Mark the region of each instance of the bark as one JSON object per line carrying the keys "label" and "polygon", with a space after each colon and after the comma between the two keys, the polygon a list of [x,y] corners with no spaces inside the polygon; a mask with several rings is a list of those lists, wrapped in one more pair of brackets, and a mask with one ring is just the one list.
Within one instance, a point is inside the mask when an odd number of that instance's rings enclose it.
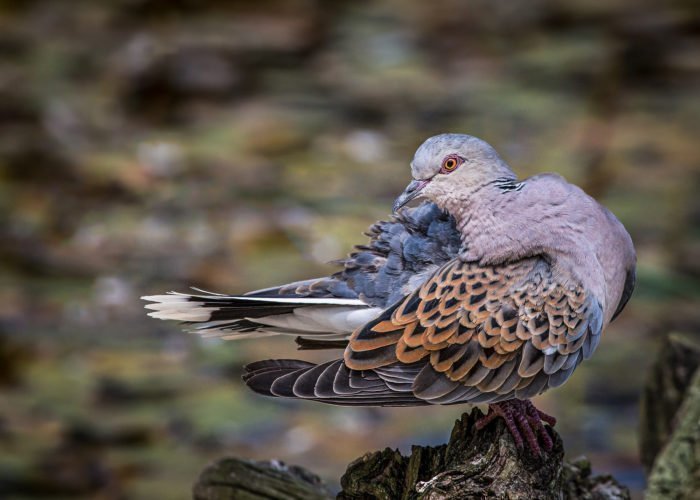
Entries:
{"label": "bark", "polygon": [[296,500],[311,500],[332,498],[318,476],[298,466],[288,466],[281,462],[275,460],[259,462],[243,460],[236,458],[224,458],[215,462],[204,469],[193,489],[193,499],[198,500],[250,500],[273,499]]}
{"label": "bark", "polygon": [[691,336],[670,335],[662,349],[646,388],[643,403],[642,434],[642,454],[645,464],[653,463],[648,481],[647,500],[700,498],[700,369],[700,346]]}
{"label": "bark", "polygon": [[669,335],[664,342],[650,373],[643,393],[641,405],[640,440],[641,460],[649,473],[657,456],[668,441],[676,425],[676,415],[684,399],[692,378],[700,363],[700,343],[696,337],[674,333]]}
{"label": "bark", "polygon": [[670,439],[657,458],[649,478],[647,500],[688,499],[695,499],[700,498],[700,369],[694,376],[683,403],[678,413],[678,423]]}
{"label": "bark", "polygon": [[570,464],[563,461],[564,452],[562,442],[554,430],[550,429],[555,444],[553,450],[539,458],[528,452],[517,450],[511,437],[502,422],[495,423],[480,431],[475,430],[474,422],[483,414],[475,408],[470,414],[465,414],[456,423],[448,444],[435,447],[413,447],[411,455],[406,457],[391,449],[370,453],[352,463],[341,480],[342,491],[337,498],[345,500],[371,498],[394,499],[428,499],[432,500],[457,498],[552,499],[629,499],[629,491],[609,476],[592,477],[590,465],[584,458]]}
{"label": "bark", "polygon": [[[477,408],[457,421],[448,444],[435,447],[413,446],[411,456],[403,456],[396,450],[387,449],[367,454],[351,463],[341,481],[342,489],[337,498],[342,500],[375,498],[382,499],[428,499],[432,500],[457,498],[550,499],[629,499],[629,491],[609,476],[592,476],[590,464],[583,458],[568,464],[563,460],[564,452],[562,442],[554,430],[549,429],[555,444],[552,451],[539,457],[518,449],[502,422],[496,422],[481,431],[475,429],[474,423],[482,414]],[[316,476],[298,467],[288,467],[276,462],[250,462],[229,458],[212,464],[203,472],[194,488],[194,499],[199,500],[332,498]]]}

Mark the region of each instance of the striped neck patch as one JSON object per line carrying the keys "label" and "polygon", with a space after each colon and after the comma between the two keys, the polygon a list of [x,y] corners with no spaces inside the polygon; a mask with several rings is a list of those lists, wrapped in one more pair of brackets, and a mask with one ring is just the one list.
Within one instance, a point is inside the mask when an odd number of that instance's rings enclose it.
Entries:
{"label": "striped neck patch", "polygon": [[520,191],[524,188],[525,182],[510,178],[501,178],[494,181],[494,185],[503,192]]}

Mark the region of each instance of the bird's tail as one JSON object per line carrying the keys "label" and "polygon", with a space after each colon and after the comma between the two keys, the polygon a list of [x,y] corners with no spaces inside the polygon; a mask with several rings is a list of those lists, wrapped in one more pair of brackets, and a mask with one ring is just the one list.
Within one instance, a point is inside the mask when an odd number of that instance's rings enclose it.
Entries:
{"label": "bird's tail", "polygon": [[150,302],[145,308],[151,310],[149,316],[159,319],[180,321],[187,325],[187,330],[207,336],[221,337],[227,339],[237,339],[255,336],[285,334],[314,339],[322,337],[323,341],[345,340],[357,327],[375,316],[377,311],[357,299],[286,296],[225,295],[197,290],[200,294],[187,294],[172,292],[163,295],[143,296],[143,300]]}
{"label": "bird's tail", "polygon": [[312,400],[328,404],[347,406],[417,406],[429,404],[428,401],[417,398],[412,391],[412,382],[418,370],[387,368],[360,371],[348,369],[341,359],[315,364],[300,360],[278,359],[254,362],[245,367],[246,373],[243,378],[247,386],[255,392],[266,396]]}

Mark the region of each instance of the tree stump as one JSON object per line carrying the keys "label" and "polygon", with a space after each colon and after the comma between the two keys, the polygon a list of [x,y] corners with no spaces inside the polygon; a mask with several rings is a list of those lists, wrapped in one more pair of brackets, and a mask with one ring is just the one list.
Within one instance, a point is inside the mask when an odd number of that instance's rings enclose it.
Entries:
{"label": "tree stump", "polygon": [[[533,456],[530,452],[517,449],[503,422],[497,421],[478,432],[474,424],[483,414],[476,408],[457,421],[448,444],[432,447],[413,446],[411,456],[404,456],[392,449],[369,453],[351,463],[341,480],[342,489],[337,499],[428,499],[432,500],[460,498],[541,499],[621,500],[630,498],[628,490],[609,476],[592,476],[590,464],[583,458],[569,464],[565,462],[562,441],[553,429],[549,428],[554,444],[552,451],[541,456]],[[229,457],[210,465],[201,475],[194,489],[194,499],[200,500],[332,498],[315,475],[299,467],[288,467],[278,462],[249,462]]]}
{"label": "tree stump", "polygon": [[629,499],[629,491],[609,476],[592,477],[589,463],[584,459],[571,463],[565,463],[562,441],[553,429],[549,428],[554,444],[552,451],[539,457],[517,449],[512,438],[500,420],[480,431],[475,430],[475,422],[483,415],[477,408],[457,421],[448,444],[435,447],[413,446],[411,455],[406,457],[391,449],[370,453],[351,463],[341,480],[342,490],[337,499],[350,500],[371,498],[390,499],[428,499],[432,500],[460,498],[546,499]]}

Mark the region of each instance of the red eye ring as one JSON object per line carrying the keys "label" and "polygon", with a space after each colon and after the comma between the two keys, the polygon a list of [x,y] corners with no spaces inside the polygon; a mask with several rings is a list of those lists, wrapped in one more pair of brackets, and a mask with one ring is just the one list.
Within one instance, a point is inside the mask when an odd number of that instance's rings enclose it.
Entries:
{"label": "red eye ring", "polygon": [[449,173],[455,170],[461,163],[461,158],[455,155],[451,155],[446,157],[443,161],[441,168],[444,173]]}

